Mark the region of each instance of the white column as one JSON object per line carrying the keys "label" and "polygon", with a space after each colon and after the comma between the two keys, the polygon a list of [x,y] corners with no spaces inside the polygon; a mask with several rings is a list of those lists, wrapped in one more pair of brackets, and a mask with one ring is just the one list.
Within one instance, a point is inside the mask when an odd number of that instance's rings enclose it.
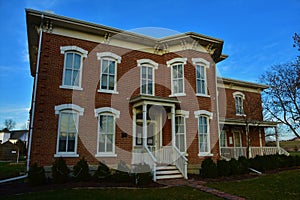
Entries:
{"label": "white column", "polygon": [[274,127],[275,131],[276,141],[276,145],[278,152],[277,153],[281,152],[280,151],[279,137],[278,132],[277,126]]}
{"label": "white column", "polygon": [[259,137],[260,151],[260,155],[263,155],[262,143],[262,139],[261,128],[259,128]]}
{"label": "white column", "polygon": [[136,108],[133,108],[133,123],[132,128],[133,128],[132,132],[133,140],[133,150],[136,144],[135,141],[136,143],[136,136],[137,138],[136,131]]}
{"label": "white column", "polygon": [[172,131],[172,145],[174,148],[176,144],[175,141],[175,106],[172,106],[171,111],[171,117]]}
{"label": "white column", "polygon": [[145,145],[146,147],[147,143],[147,104],[143,104],[143,145]]}

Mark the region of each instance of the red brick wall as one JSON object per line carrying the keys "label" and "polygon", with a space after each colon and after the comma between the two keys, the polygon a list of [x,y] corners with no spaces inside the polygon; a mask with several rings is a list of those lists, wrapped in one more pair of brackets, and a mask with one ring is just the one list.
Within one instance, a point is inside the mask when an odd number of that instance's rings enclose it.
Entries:
{"label": "red brick wall", "polygon": [[[137,65],[137,60],[146,58],[150,59],[159,64],[158,68],[155,72],[155,96],[168,97],[171,93],[171,69],[166,66],[166,62],[177,57],[181,57],[188,58],[188,62],[184,67],[185,79],[185,88],[186,96],[176,98],[182,102],[177,109],[185,110],[189,111],[189,117],[186,122],[188,153],[189,163],[194,164],[200,163],[203,158],[198,158],[198,153],[197,120],[194,115],[194,111],[199,110],[207,110],[213,113],[213,118],[210,122],[210,134],[212,152],[215,160],[219,157],[216,97],[215,64],[209,54],[191,50],[187,50],[174,53],[168,53],[163,56],[149,53],[81,40],[52,34],[44,33],[42,46],[41,61],[37,92],[37,98],[33,133],[31,163],[37,162],[41,165],[51,165],[54,160],[54,156],[56,149],[58,122],[58,115],[55,115],[54,107],[63,104],[72,103],[80,106],[84,108],[84,115],[79,117],[79,123],[78,154],[82,157],[84,156],[90,164],[97,164],[99,160],[95,158],[97,143],[97,118],[94,114],[94,109],[101,107],[112,107],[120,111],[120,117],[117,121],[116,134],[116,150],[117,158],[104,158],[108,163],[123,160],[130,164],[132,145],[132,107],[129,103],[129,98],[139,95],[140,73],[140,69]],[[64,55],[60,53],[60,46],[73,46],[73,44],[88,51],[88,57],[84,59],[82,73],[82,91],[64,89],[58,88],[62,83],[63,68],[64,62]],[[100,62],[97,58],[96,53],[106,51],[112,52],[122,57],[122,61],[117,68],[117,90],[119,94],[111,94],[99,93]],[[198,57],[203,58],[210,62],[210,66],[207,70],[208,82],[208,89],[210,97],[195,97],[195,66],[192,65],[191,59]],[[170,122],[168,119],[163,134],[163,143],[165,144],[171,139]],[[67,164],[75,164],[79,158],[66,158]],[[122,133],[126,133],[129,135],[124,138],[121,137]]]}

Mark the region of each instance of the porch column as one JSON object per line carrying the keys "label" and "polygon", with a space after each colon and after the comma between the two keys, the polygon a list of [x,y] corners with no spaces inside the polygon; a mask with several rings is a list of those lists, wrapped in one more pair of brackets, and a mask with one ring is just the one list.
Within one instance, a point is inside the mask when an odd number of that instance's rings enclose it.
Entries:
{"label": "porch column", "polygon": [[279,139],[277,126],[274,127],[275,131],[276,143],[277,150],[278,152],[277,153],[281,152],[280,151]]}
{"label": "porch column", "polygon": [[133,144],[133,147],[135,147],[136,143],[135,144],[137,136],[136,133],[136,108],[133,108],[133,123],[132,127],[133,127],[132,133],[133,137],[133,142],[132,140]]}
{"label": "porch column", "polygon": [[175,141],[175,106],[172,106],[171,111],[171,117],[172,131],[172,145],[174,148],[176,144]]}
{"label": "porch column", "polygon": [[262,139],[261,130],[259,127],[259,137],[260,151],[260,155],[263,155],[262,143]]}
{"label": "porch column", "polygon": [[147,104],[143,104],[143,145],[146,146],[147,146]]}

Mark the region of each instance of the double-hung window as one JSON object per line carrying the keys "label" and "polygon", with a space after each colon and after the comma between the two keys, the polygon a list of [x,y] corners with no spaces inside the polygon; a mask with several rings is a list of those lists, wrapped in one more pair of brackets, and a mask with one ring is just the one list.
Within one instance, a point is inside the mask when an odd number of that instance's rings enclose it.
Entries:
{"label": "double-hung window", "polygon": [[175,58],[167,62],[167,66],[170,67],[171,67],[171,84],[172,94],[169,96],[185,96],[185,88],[184,84],[185,80],[184,71],[184,65],[186,64],[187,60],[187,58]]}
{"label": "double-hung window", "polygon": [[117,64],[121,62],[121,57],[113,53],[109,52],[103,52],[101,53],[97,53],[97,57],[99,61],[100,59],[100,87],[98,91],[98,92],[109,93],[117,94]]}
{"label": "double-hung window", "polygon": [[63,46],[65,47],[61,47],[61,53],[64,54],[64,62],[63,77],[62,84],[59,88],[71,89],[82,90],[81,86],[83,58],[86,57],[88,52],[76,46]]}
{"label": "double-hung window", "polygon": [[207,85],[207,70],[205,69],[209,68],[210,63],[202,58],[192,58],[192,61],[194,65],[196,68],[196,95],[199,96],[208,96]]}
{"label": "double-hung window", "polygon": [[97,152],[96,157],[114,157],[116,156],[115,151],[115,146],[116,124],[116,120],[119,116],[120,112],[112,108],[107,107],[103,107],[101,108],[95,109],[95,116],[98,117],[98,131],[97,148]]}
{"label": "double-hung window", "polygon": [[181,152],[185,152],[186,148],[185,145],[185,120],[184,116],[180,115],[179,115],[175,117],[175,140],[176,146],[180,151]]}
{"label": "double-hung window", "polygon": [[137,63],[140,68],[140,94],[145,95],[155,95],[155,73],[154,69],[156,69],[158,68],[158,64],[155,62],[149,59],[139,59],[141,60],[137,60]]}
{"label": "double-hung window", "polygon": [[245,99],[245,95],[243,93],[239,92],[234,92],[233,95],[235,102],[236,115],[241,115],[239,116],[245,115],[243,105],[243,100]]}
{"label": "double-hung window", "polygon": [[78,127],[79,115],[83,115],[83,113],[84,109],[76,105],[70,104],[64,104],[59,106],[55,106],[55,111],[59,116],[58,132],[57,143],[56,153],[55,155],[56,157],[60,156],[67,157],[78,157],[77,150]]}
{"label": "double-hung window", "polygon": [[212,113],[204,110],[198,110],[200,111],[195,111],[195,117],[198,118],[198,136],[199,152],[198,156],[209,156],[213,155],[209,152],[211,151],[210,146],[210,129],[209,120],[212,119]]}

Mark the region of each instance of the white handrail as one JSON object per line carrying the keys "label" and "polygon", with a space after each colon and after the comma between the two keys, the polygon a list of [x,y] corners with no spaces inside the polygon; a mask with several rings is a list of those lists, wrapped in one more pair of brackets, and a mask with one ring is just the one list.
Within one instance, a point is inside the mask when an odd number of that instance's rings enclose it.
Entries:
{"label": "white handrail", "polygon": [[185,179],[188,179],[187,174],[187,163],[188,159],[184,156],[182,152],[180,152],[178,148],[175,146],[174,145],[173,150],[175,153],[175,155],[173,159],[174,159],[175,164],[178,169],[183,175]]}
{"label": "white handrail", "polygon": [[154,181],[158,180],[156,178],[156,170],[157,160],[147,146],[147,145],[144,144],[144,148],[149,156],[151,158],[152,162],[149,160],[147,160],[151,163],[149,163],[151,168],[151,164],[152,165],[153,181]]}

